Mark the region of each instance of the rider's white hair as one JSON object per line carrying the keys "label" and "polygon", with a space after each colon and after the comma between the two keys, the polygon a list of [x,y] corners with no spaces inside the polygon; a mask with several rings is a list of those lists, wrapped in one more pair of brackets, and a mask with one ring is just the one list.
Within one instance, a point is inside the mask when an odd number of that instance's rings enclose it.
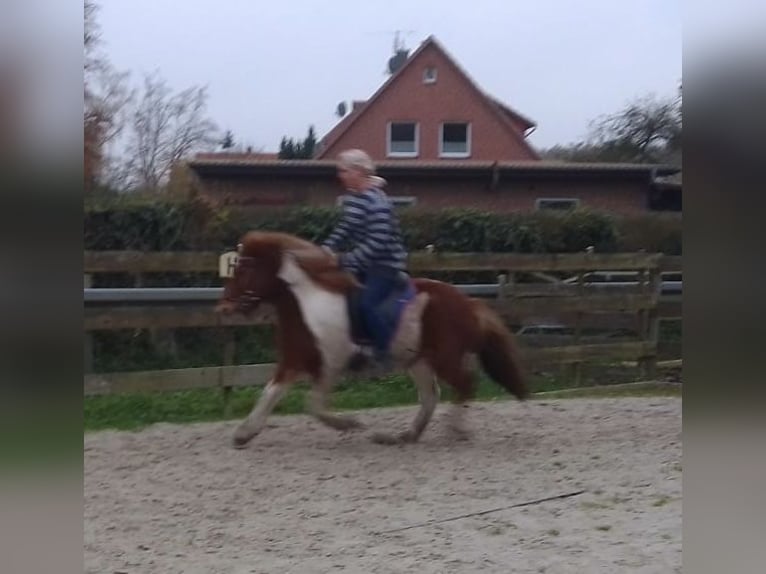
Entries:
{"label": "rider's white hair", "polygon": [[338,157],[338,162],[340,166],[358,171],[368,176],[368,181],[371,186],[378,188],[383,188],[388,182],[383,178],[375,175],[375,166],[373,161],[369,155],[364,151],[360,149],[348,149],[341,152]]}
{"label": "rider's white hair", "polygon": [[375,175],[375,166],[369,155],[361,149],[349,149],[341,152],[338,157],[339,165],[343,167],[353,169],[368,175]]}

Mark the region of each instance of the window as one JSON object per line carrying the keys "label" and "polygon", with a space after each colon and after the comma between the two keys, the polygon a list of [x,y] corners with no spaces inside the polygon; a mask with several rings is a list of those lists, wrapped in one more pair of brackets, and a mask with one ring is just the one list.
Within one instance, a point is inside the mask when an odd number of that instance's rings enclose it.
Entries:
{"label": "window", "polygon": [[579,199],[571,198],[541,198],[536,200],[536,209],[541,210],[558,210],[562,211],[576,209],[579,205]]}
{"label": "window", "polygon": [[391,122],[388,126],[388,140],[387,145],[389,157],[417,157],[418,153],[418,125],[413,122]]}
{"label": "window", "polygon": [[425,67],[423,75],[423,83],[428,84],[432,84],[436,82],[437,78],[437,71],[435,67]]}
{"label": "window", "polygon": [[470,124],[466,123],[443,123],[440,132],[440,157],[470,157],[470,141],[471,133]]}
{"label": "window", "polygon": [[414,206],[417,202],[417,197],[413,196],[389,196],[392,203],[395,207],[405,207]]}

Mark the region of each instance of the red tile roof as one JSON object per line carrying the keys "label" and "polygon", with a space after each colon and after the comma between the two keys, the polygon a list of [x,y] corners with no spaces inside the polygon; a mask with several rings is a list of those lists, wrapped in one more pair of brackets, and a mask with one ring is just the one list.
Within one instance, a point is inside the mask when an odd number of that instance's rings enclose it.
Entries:
{"label": "red tile roof", "polygon": [[279,159],[279,154],[275,152],[233,152],[224,151],[220,152],[202,152],[195,154],[195,160],[223,160],[227,159],[238,160],[275,160]]}

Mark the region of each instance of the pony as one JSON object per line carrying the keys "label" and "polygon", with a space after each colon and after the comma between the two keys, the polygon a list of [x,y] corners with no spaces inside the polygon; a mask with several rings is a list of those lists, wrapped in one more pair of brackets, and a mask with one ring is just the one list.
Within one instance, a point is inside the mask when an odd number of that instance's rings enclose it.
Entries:
{"label": "pony", "polygon": [[[250,314],[261,304],[270,304],[276,310],[276,338],[278,359],[275,372],[249,414],[234,431],[233,447],[244,448],[264,427],[268,416],[293,383],[306,377],[312,381],[307,403],[308,410],[319,422],[340,431],[362,428],[361,424],[355,417],[333,413],[328,407],[328,398],[336,381],[345,373],[356,348],[348,298],[361,287],[352,275],[340,269],[329,253],[315,244],[292,235],[278,232],[250,231],[243,235],[238,246],[238,257],[232,276],[225,281],[222,296],[215,308],[216,312]],[[483,302],[468,297],[452,285],[431,279],[407,277],[405,290],[390,312],[397,327],[390,346],[396,370],[408,372],[418,391],[419,409],[409,428],[397,434],[379,433],[373,435],[373,441],[384,444],[414,442],[419,439],[430,421],[440,397],[440,385],[446,385],[454,391],[448,427],[458,438],[469,438],[463,423],[464,406],[474,398],[476,385],[470,362],[475,356],[489,377],[523,402],[529,392],[521,366],[515,341],[499,316]]]}

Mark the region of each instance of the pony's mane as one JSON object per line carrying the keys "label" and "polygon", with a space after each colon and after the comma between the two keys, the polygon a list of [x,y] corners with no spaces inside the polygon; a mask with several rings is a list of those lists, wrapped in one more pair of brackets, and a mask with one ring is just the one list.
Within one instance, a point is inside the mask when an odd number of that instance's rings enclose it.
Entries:
{"label": "pony's mane", "polygon": [[242,254],[246,256],[270,256],[280,260],[287,254],[292,254],[297,265],[315,282],[324,288],[334,292],[345,293],[359,285],[351,274],[340,269],[333,263],[328,253],[315,244],[294,235],[280,232],[250,231],[242,239]]}
{"label": "pony's mane", "polygon": [[250,231],[245,234],[241,241],[243,248],[243,255],[255,256],[262,255],[266,252],[271,252],[281,256],[285,251],[306,250],[312,250],[318,252],[323,252],[316,244],[291,234],[281,232],[259,231]]}

